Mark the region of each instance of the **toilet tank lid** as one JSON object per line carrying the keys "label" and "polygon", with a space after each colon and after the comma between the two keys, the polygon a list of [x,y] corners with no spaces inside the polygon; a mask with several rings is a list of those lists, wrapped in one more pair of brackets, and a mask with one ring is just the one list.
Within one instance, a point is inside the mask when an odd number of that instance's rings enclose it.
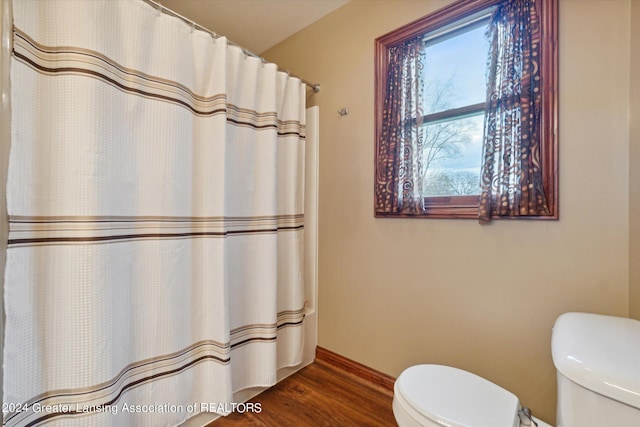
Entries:
{"label": "toilet tank lid", "polygon": [[558,318],[553,328],[552,339],[552,353],[554,364],[560,373],[575,383],[592,391],[640,409],[640,322],[632,319],[584,313],[566,313]]}

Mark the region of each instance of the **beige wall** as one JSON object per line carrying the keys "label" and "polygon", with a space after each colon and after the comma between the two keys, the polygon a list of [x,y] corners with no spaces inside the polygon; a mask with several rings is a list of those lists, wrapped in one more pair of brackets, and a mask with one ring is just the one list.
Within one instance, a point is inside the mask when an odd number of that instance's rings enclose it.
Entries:
{"label": "beige wall", "polygon": [[631,71],[630,92],[631,96],[630,103],[630,173],[629,177],[630,189],[630,234],[629,293],[630,305],[630,316],[640,320],[640,0],[633,0],[631,6]]}
{"label": "beige wall", "polygon": [[[627,316],[629,309],[628,291],[629,257],[629,55],[629,0],[560,0],[560,221],[497,221],[485,227],[472,220],[432,220],[377,219],[373,217],[374,112],[373,107],[373,39],[444,5],[450,1],[408,0],[355,0],[263,54],[291,72],[322,84],[322,91],[310,97],[310,105],[320,105],[321,121],[320,138],[319,345],[394,376],[410,365],[421,363],[442,363],[470,370],[516,393],[538,416],[553,423],[555,416],[555,372],[550,353],[551,326],[559,314],[569,311],[584,311]],[[336,110],[348,106],[350,114],[341,118]]]}

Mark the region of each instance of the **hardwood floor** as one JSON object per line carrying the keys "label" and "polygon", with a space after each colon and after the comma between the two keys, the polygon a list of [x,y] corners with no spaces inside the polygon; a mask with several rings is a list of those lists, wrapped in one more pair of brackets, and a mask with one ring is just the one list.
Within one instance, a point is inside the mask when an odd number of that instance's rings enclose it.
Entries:
{"label": "hardwood floor", "polygon": [[206,427],[249,426],[300,427],[307,426],[320,427],[377,426],[397,426],[391,408],[393,395],[390,389],[360,378],[344,368],[317,358],[315,362],[252,399],[251,402],[261,404],[261,413],[233,413],[210,424]]}

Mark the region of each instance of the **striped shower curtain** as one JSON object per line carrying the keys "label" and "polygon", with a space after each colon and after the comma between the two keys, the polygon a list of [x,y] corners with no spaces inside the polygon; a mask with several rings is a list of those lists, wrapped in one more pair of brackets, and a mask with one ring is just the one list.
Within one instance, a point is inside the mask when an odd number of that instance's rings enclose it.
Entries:
{"label": "striped shower curtain", "polygon": [[305,130],[305,85],[229,44],[225,38],[214,38],[140,0],[14,0],[14,48],[12,62],[12,136],[7,193],[10,226],[5,279],[6,335],[4,350],[4,422],[10,426],[50,425],[69,426],[173,426],[204,410],[225,414],[234,409],[233,392],[250,387],[273,385],[279,368],[300,364],[304,315],[303,270],[303,206]]}

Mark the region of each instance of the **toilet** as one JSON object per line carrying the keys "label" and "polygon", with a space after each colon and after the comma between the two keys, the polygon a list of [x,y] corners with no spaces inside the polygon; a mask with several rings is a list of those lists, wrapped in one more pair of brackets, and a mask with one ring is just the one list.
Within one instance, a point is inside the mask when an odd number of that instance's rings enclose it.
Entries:
{"label": "toilet", "polygon": [[[599,427],[608,426],[623,427],[640,426],[640,322],[632,319],[584,313],[566,313],[558,318],[553,328],[552,339],[552,357],[557,370],[558,386],[557,427]],[[397,379],[394,388],[393,411],[399,427],[521,427],[526,426],[551,427],[550,425],[532,416],[528,410],[522,407],[517,396],[490,381],[464,370],[442,365],[418,365],[407,368]]]}

